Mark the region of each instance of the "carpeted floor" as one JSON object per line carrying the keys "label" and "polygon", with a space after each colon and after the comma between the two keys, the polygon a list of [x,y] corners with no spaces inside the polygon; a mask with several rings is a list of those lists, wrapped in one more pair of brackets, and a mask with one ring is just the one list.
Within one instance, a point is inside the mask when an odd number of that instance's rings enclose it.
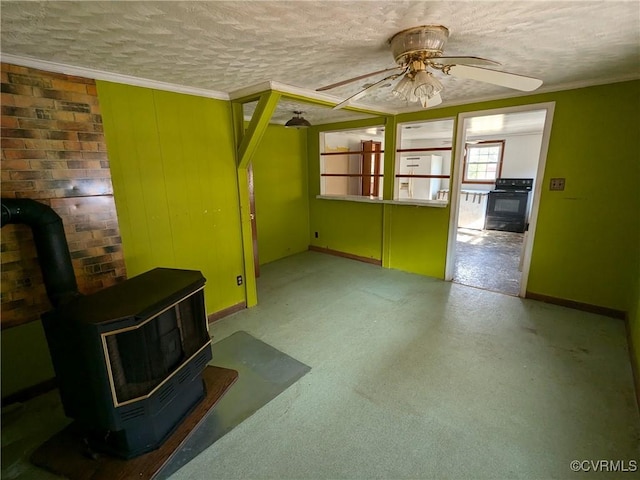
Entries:
{"label": "carpeted floor", "polygon": [[491,230],[479,230],[459,228],[457,234],[455,268],[453,281],[465,285],[517,296],[519,294],[521,273],[519,268],[524,233],[506,232]]}
{"label": "carpeted floor", "polygon": [[[255,338],[246,332],[238,331],[212,345],[213,355],[211,364],[238,371],[238,379],[224,396],[208,413],[197,428],[154,478],[161,479],[168,478],[174,473],[306,374],[311,368]],[[29,456],[37,447],[64,428],[70,422],[64,416],[57,389],[25,404],[16,404],[3,410],[2,423],[2,479],[44,479],[60,477],[30,464]],[[59,463],[44,461],[50,471],[59,471]],[[70,453],[70,457],[75,453],[82,457],[82,450]]]}
{"label": "carpeted floor", "polygon": [[[259,305],[213,323],[211,332],[218,342],[241,330],[312,368],[308,373],[173,474],[170,480],[235,479],[526,479],[573,478],[572,460],[628,461],[639,457],[640,421],[636,405],[624,321],[388,269],[314,252],[306,252],[263,266],[258,284]],[[584,475],[595,478],[622,478],[620,472]],[[630,472],[623,478],[637,478]]]}
{"label": "carpeted floor", "polygon": [[[624,323],[615,319],[423,277],[309,251],[264,266],[259,281],[259,305],[214,323],[212,333],[221,338],[243,329],[313,368],[309,373],[172,476],[172,480],[193,479],[527,479],[571,478],[570,461],[577,459],[637,460],[640,425],[634,394]],[[604,474],[596,478],[620,478],[620,473]]]}
{"label": "carpeted floor", "polygon": [[212,345],[213,355],[211,364],[235,370],[240,374],[237,381],[205,418],[202,423],[156,478],[161,479],[168,478],[183,466],[261,408],[308,372],[310,368],[294,359],[243,331],[239,331]]}

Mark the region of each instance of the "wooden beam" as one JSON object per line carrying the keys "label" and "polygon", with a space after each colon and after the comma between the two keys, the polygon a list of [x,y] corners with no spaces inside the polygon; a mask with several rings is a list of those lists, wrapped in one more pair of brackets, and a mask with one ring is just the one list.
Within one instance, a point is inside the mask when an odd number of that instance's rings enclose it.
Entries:
{"label": "wooden beam", "polygon": [[241,143],[244,135],[244,119],[243,104],[241,103],[232,102],[231,106],[232,110],[232,121],[234,133],[235,143],[236,153],[238,148]]}
{"label": "wooden beam", "polygon": [[[316,99],[299,95],[283,92],[277,92],[284,98],[314,105],[333,107],[340,102],[320,99]],[[390,115],[387,113],[381,112],[365,107],[347,106],[342,108],[342,110],[358,113],[367,114],[376,117],[385,117]]]}
{"label": "wooden beam", "polygon": [[257,305],[257,289],[254,265],[253,242],[249,190],[247,168],[261,141],[280,97],[279,93],[269,91],[261,93],[258,103],[248,127],[244,129],[244,121],[243,104],[245,99],[232,102],[232,113],[235,139],[237,148],[236,152],[238,188],[240,205],[240,214],[243,250],[244,268],[244,279],[246,306],[251,307]]}
{"label": "wooden beam", "polygon": [[238,168],[246,169],[258,146],[264,134],[281,95],[276,92],[270,91],[262,94],[253,115],[249,125],[243,136],[237,152]]}

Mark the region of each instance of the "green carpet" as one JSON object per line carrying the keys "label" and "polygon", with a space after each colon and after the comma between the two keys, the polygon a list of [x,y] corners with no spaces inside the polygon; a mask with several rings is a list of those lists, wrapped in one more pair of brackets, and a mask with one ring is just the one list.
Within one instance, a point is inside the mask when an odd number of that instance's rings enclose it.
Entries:
{"label": "green carpet", "polygon": [[210,364],[239,371],[238,380],[210,412],[184,445],[158,475],[158,479],[166,478],[187,463],[204,450],[286,389],[309,371],[310,367],[301,363],[243,331],[239,331],[212,345],[213,358]]}

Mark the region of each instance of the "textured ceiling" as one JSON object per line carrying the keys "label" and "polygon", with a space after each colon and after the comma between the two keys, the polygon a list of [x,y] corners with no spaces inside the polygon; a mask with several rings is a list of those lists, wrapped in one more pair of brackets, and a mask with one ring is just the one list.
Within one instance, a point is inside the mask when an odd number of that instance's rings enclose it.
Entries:
{"label": "textured ceiling", "polygon": [[[443,24],[451,31],[444,55],[475,55],[502,62],[502,70],[542,78],[544,91],[640,77],[640,1],[566,2],[534,1],[505,2],[475,1],[452,2],[426,1],[261,1],[63,2],[2,2],[2,53],[15,55],[221,92],[230,92],[270,80],[314,91],[319,86],[395,65],[386,42],[396,32],[419,24]],[[520,94],[516,91],[475,81],[444,77],[443,106]],[[387,86],[368,96],[362,102],[383,108],[415,110],[419,108],[394,99]],[[358,90],[363,84],[358,82],[328,92],[342,99]],[[350,116],[321,109],[325,117],[304,116],[316,124],[333,119],[332,115]],[[276,115],[285,118],[289,112],[281,105]]]}

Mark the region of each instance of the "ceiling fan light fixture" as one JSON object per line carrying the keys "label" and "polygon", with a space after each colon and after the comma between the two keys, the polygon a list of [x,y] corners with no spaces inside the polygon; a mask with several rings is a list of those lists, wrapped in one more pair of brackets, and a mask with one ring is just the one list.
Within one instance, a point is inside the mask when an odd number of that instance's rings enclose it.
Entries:
{"label": "ceiling fan light fixture", "polygon": [[441,82],[429,72],[422,70],[417,72],[414,78],[415,89],[414,93],[420,100],[425,99],[429,99],[441,92],[444,88]]}
{"label": "ceiling fan light fixture", "polygon": [[311,126],[310,122],[305,119],[300,115],[305,112],[299,111],[294,111],[294,117],[287,121],[284,126],[288,128],[298,128],[296,129],[312,127]]}
{"label": "ceiling fan light fixture", "polygon": [[507,72],[483,68],[477,65],[490,66],[500,65],[499,62],[475,56],[443,56],[443,50],[449,36],[449,30],[441,25],[424,25],[404,30],[393,35],[388,42],[397,66],[361,75],[316,89],[323,91],[388,72],[396,72],[374,83],[369,84],[345,100],[337,104],[333,109],[339,109],[351,104],[374,89],[386,84],[391,80],[400,79],[392,91],[393,95],[411,103],[419,102],[424,109],[443,103],[440,94],[444,86],[428,69],[439,71],[443,74],[466,79],[482,81],[491,84],[528,92],[537,89],[542,83],[541,79]]}
{"label": "ceiling fan light fixture", "polygon": [[410,103],[420,103],[424,109],[434,105],[430,100],[437,96],[444,88],[440,81],[429,72],[421,70],[413,74],[407,74],[397,83],[392,92],[396,96]]}
{"label": "ceiling fan light fixture", "polygon": [[441,25],[425,25],[407,29],[399,32],[390,38],[388,42],[391,48],[394,59],[398,64],[406,64],[415,57],[423,59],[434,57],[441,55],[449,35],[449,30],[445,27]]}
{"label": "ceiling fan light fixture", "polygon": [[401,79],[396,85],[392,91],[392,94],[395,96],[408,101],[411,94],[415,88],[412,80],[405,75]]}

